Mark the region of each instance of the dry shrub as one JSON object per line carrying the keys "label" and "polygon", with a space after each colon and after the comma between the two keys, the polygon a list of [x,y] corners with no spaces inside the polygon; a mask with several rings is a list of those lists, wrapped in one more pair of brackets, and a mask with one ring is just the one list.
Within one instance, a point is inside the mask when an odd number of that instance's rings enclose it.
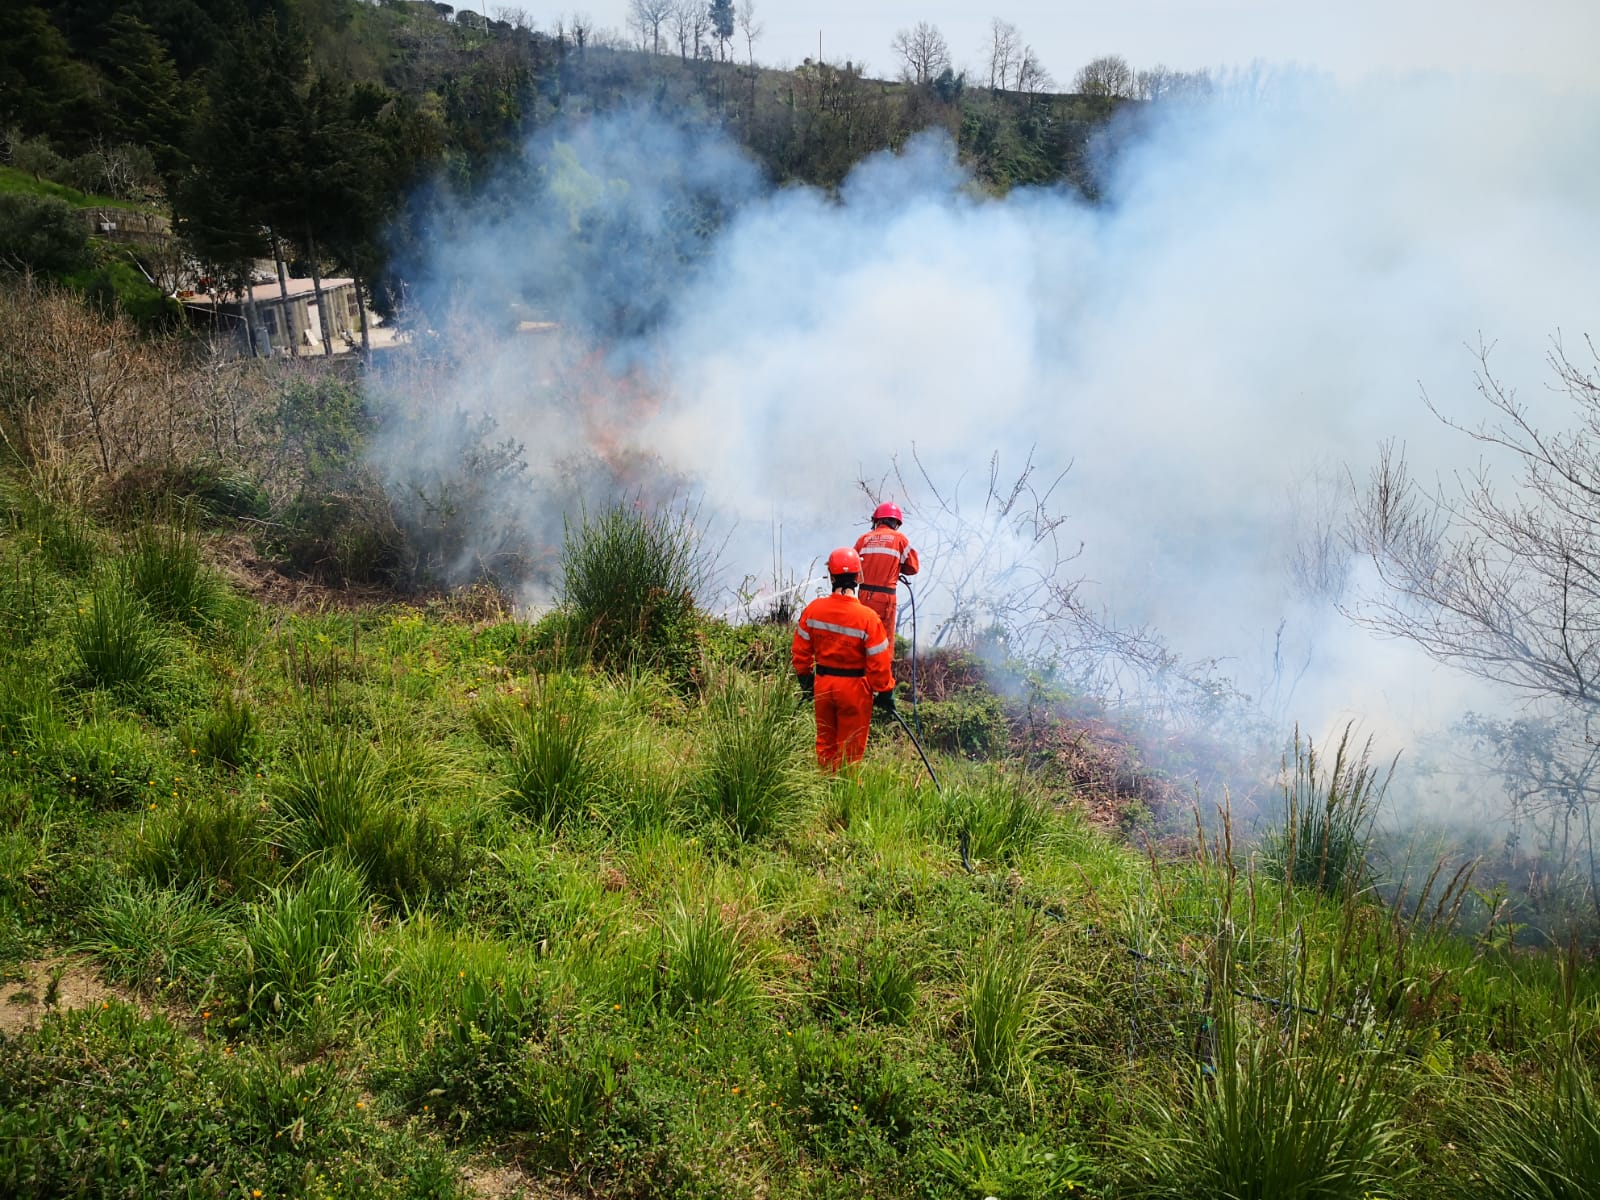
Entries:
{"label": "dry shrub", "polygon": [[258,418],[273,389],[268,370],[256,362],[232,360],[180,336],[143,334],[127,317],[101,315],[66,289],[25,277],[0,287],[0,438],[39,492],[59,504],[82,505],[126,472],[154,465],[206,460],[247,469],[259,464],[270,441]]}

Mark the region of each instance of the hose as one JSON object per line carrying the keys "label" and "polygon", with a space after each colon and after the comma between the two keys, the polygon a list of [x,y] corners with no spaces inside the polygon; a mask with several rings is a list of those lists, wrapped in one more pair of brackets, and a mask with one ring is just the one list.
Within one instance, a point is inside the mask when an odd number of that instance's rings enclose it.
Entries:
{"label": "hose", "polygon": [[917,687],[918,656],[917,651],[917,624],[914,589],[905,577],[901,575],[899,582],[907,589],[911,622],[911,701],[914,723],[919,736],[921,732]]}
{"label": "hose", "polygon": [[920,742],[897,709],[892,709],[891,713],[912,742],[937,791],[942,795],[942,787]]}

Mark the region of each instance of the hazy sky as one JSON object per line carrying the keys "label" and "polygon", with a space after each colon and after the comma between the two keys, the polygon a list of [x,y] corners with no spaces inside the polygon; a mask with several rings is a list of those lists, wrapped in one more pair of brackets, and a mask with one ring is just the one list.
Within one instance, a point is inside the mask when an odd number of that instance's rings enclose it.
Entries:
{"label": "hazy sky", "polygon": [[[1163,63],[1179,69],[1246,66],[1256,60],[1321,68],[1347,80],[1375,73],[1431,71],[1511,73],[1588,91],[1600,90],[1594,54],[1600,42],[1600,0],[1318,0],[998,0],[989,6],[958,0],[754,0],[765,34],[756,44],[756,59],[770,65],[794,64],[817,53],[819,29],[826,60],[864,62],[873,74],[893,75],[897,64],[889,45],[895,31],[925,20],[937,26],[950,44],[956,63],[975,72],[984,60],[989,21],[996,15],[1015,23],[1059,82],[1066,85],[1080,65],[1099,54],[1121,54],[1137,68]],[[604,27],[625,29],[628,0],[580,0],[574,5]]]}

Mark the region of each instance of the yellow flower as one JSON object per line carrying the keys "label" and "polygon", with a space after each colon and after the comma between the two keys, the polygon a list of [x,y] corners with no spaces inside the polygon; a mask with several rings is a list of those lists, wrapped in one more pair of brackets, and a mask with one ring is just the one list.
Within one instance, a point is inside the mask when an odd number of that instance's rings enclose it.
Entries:
{"label": "yellow flower", "polygon": [[258,1200],[263,1194],[260,1189],[252,1189],[252,1197]]}

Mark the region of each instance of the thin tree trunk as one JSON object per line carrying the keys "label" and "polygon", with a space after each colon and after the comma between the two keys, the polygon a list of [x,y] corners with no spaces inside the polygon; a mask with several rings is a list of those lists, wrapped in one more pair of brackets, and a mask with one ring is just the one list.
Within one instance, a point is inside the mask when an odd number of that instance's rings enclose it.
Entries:
{"label": "thin tree trunk", "polygon": [[282,256],[280,240],[274,229],[271,235],[274,256],[282,301],[283,322],[285,326],[284,336],[288,342],[291,356],[298,357],[298,340],[293,326],[294,322],[287,286],[285,264]]}
{"label": "thin tree trunk", "polygon": [[308,228],[306,232],[308,257],[314,285],[314,295],[318,311],[319,326],[322,334],[324,356],[331,356],[333,352],[331,341],[331,327],[324,302],[321,279],[313,232]]}
{"label": "thin tree trunk", "polygon": [[370,329],[367,311],[363,297],[363,277],[358,270],[353,272],[353,282],[360,326],[363,363],[370,363]]}

